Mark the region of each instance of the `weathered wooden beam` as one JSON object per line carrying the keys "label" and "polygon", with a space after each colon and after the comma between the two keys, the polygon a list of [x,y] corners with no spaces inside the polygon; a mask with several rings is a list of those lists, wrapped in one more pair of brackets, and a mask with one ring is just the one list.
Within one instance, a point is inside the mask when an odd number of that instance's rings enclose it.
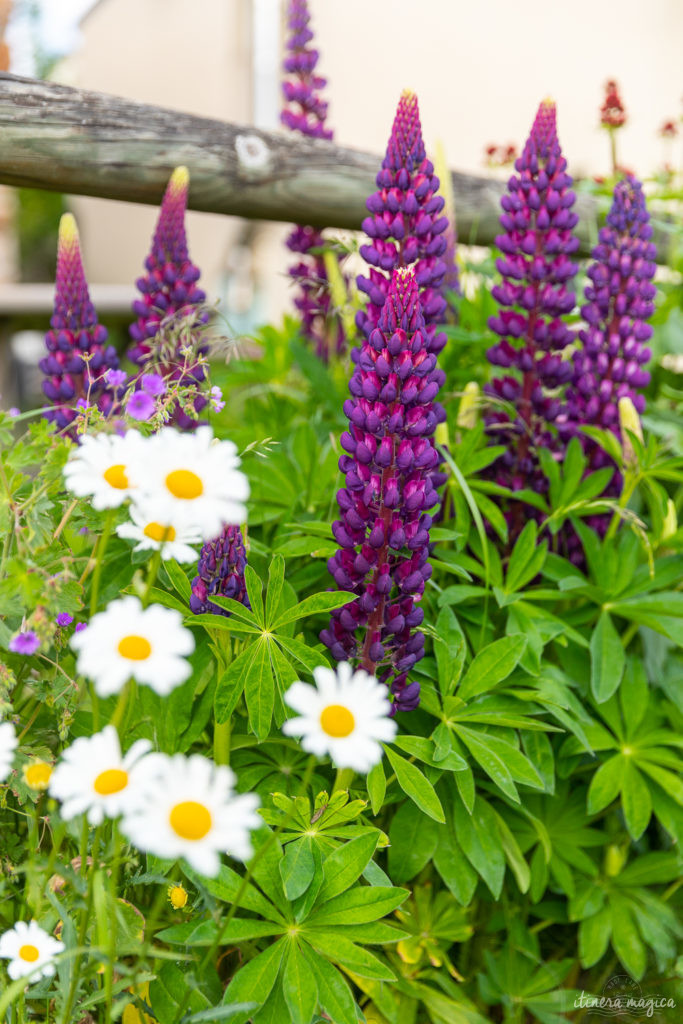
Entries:
{"label": "weathered wooden beam", "polygon": [[[365,200],[372,190],[382,157],[297,135],[263,131],[57,84],[0,73],[0,183],[158,205],[171,171],[180,164],[189,167],[191,179],[189,206],[197,210],[253,218],[357,229],[366,215]],[[459,239],[466,243],[490,244],[499,230],[501,181],[452,171]],[[595,231],[595,204],[590,197],[580,196],[577,205],[584,252]]]}

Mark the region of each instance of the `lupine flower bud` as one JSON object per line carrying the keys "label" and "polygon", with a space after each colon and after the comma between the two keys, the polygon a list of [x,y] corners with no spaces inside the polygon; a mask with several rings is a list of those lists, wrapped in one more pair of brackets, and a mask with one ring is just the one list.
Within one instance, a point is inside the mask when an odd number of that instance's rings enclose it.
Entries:
{"label": "lupine flower bud", "polygon": [[532,129],[501,202],[503,233],[495,239],[502,254],[496,262],[504,280],[491,291],[502,310],[489,320],[489,326],[502,339],[486,353],[491,364],[517,370],[519,375],[498,378],[485,388],[487,394],[507,404],[510,411],[498,409],[487,415],[487,429],[494,443],[505,443],[508,450],[492,466],[495,482],[516,491],[527,486],[541,491],[547,486],[535,455],[540,446],[553,447],[553,436],[548,427],[555,422],[562,407],[551,393],[568,381],[572,372],[571,363],[562,359],[561,352],[574,338],[562,319],[574,306],[574,294],[566,287],[578,268],[570,258],[580,245],[573,231],[579,217],[571,211],[575,198],[557,137],[555,104],[546,100],[540,105]]}
{"label": "lupine flower bud", "polygon": [[448,218],[443,215],[444,200],[437,192],[440,184],[431,162],[427,158],[422,135],[417,96],[406,90],[400,98],[385,156],[376,180],[378,190],[365,202],[369,212],[362,225],[370,243],[360,247],[361,254],[370,267],[369,277],[358,276],[357,287],[368,296],[368,304],[356,316],[357,325],[367,338],[377,325],[391,282],[392,271],[400,266],[413,265],[419,289],[420,303],[427,330],[427,351],[437,355],[445,345],[446,335],[437,331],[436,325],[445,322],[446,301],[441,292],[447,268],[444,257],[447,245]]}
{"label": "lupine flower bud", "polygon": [[638,459],[629,432],[636,436],[641,442],[644,440],[642,426],[637,410],[629,397],[621,397],[618,402],[619,423],[624,463],[629,468],[637,467]]}
{"label": "lupine flower bud", "polygon": [[466,384],[461,398],[456,421],[458,427],[465,429],[473,429],[476,425],[481,398],[480,389],[478,383],[474,381],[471,381]]}
{"label": "lupine flower bud", "polygon": [[[181,327],[194,335],[207,322],[208,314],[202,308],[207,295],[196,285],[201,272],[189,259],[184,222],[189,186],[189,174],[186,167],[178,167],[172,174],[163,198],[150,252],[145,261],[146,273],[136,283],[142,297],[132,305],[137,319],[128,329],[134,344],[128,350],[128,358],[141,368],[152,362],[166,378],[197,389],[193,404],[197,414],[207,405],[207,399],[198,390],[205,376],[203,368],[197,364],[188,366],[179,349],[186,346],[186,339],[180,336],[174,344],[175,351],[168,351],[164,335]],[[171,422],[185,431],[195,429],[197,421],[178,407],[173,412]],[[206,346],[197,345],[196,350],[203,355],[207,350]]]}
{"label": "lupine flower bud", "polygon": [[[328,273],[323,255],[325,240],[317,228],[299,225],[289,235],[286,244],[291,251],[301,254],[302,259],[290,267],[289,274],[299,285],[294,302],[302,317],[302,334],[323,361],[327,363],[332,352],[340,353],[345,349],[346,339],[344,327],[340,317],[333,314]],[[327,84],[326,79],[315,73],[319,52],[309,45],[313,39],[313,33],[309,27],[310,17],[306,0],[290,0],[288,11],[289,36],[284,64],[285,79],[282,87],[286,105],[281,114],[281,122],[292,130],[310,137],[332,140],[333,132],[325,126],[328,104],[321,99],[320,92]]]}
{"label": "lupine flower bud", "polygon": [[394,710],[412,710],[419,702],[419,683],[407,681],[410,670],[423,655],[424,635],[415,631],[424,617],[419,603],[432,570],[428,562],[431,510],[439,501],[431,478],[439,459],[432,439],[437,423],[434,400],[445,377],[430,355],[414,269],[400,268],[394,272],[379,324],[362,344],[349,388],[352,397],[343,406],[350,423],[340,442],[345,451],[338,464],[345,475],[345,487],[337,495],[341,518],[331,526],[340,548],[327,564],[339,588],[355,592],[356,599],[332,613],[330,626],[319,635],[338,662],[355,659],[359,666],[388,684],[394,697]]}
{"label": "lupine flower bud", "polygon": [[190,598],[190,608],[195,614],[208,613],[229,616],[230,612],[213,603],[210,598],[217,596],[228,597],[250,607],[246,591],[244,576],[247,560],[243,536],[240,527],[236,525],[226,525],[219,536],[203,545],[198,564],[198,574],[192,581],[192,592]]}
{"label": "lupine flower bud", "polygon": [[678,530],[678,524],[676,507],[672,498],[668,498],[666,514],[662,525],[661,540],[663,542],[670,539]]}
{"label": "lupine flower bud", "polygon": [[[656,252],[641,184],[632,176],[621,181],[615,186],[613,203],[592,255],[594,260],[588,270],[589,283],[585,290],[586,304],[581,308],[585,325],[579,332],[580,348],[574,353],[572,380],[567,392],[567,423],[564,431],[568,436],[576,432],[579,425],[594,425],[610,430],[619,438],[619,408],[621,399],[629,398],[638,414],[644,411],[646,398],[639,392],[650,382],[650,373],[644,368],[652,354],[647,344],[653,329],[645,322],[653,313],[656,290],[653,284]],[[583,442],[594,469],[610,464],[609,455],[584,436]]]}
{"label": "lupine flower bud", "polygon": [[96,404],[103,415],[109,415],[123,390],[111,384],[107,378],[108,371],[118,371],[118,358],[114,347],[107,344],[107,330],[98,323],[96,312],[91,302],[83,267],[77,225],[71,213],[61,217],[59,230],[54,311],[50,321],[51,328],[44,337],[48,353],[38,364],[46,377],[42,384],[43,392],[55,408],[44,415],[77,441],[75,427],[71,427],[78,414],[76,403],[82,399]]}

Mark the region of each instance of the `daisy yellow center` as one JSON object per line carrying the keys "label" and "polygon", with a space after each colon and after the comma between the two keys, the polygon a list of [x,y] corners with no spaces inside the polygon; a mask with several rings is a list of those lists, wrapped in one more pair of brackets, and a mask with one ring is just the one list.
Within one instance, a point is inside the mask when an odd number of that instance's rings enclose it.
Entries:
{"label": "daisy yellow center", "polygon": [[183,839],[196,841],[205,838],[212,826],[212,817],[206,806],[195,801],[184,801],[174,805],[170,812],[169,819],[170,824],[175,833]]}
{"label": "daisy yellow center", "polygon": [[181,909],[185,907],[188,901],[188,894],[182,885],[170,886],[168,893],[170,902],[174,909]]}
{"label": "daisy yellow center", "polygon": [[125,472],[125,464],[116,464],[109,467],[103,474],[105,481],[112,487],[116,489],[125,489],[129,487],[129,482]]}
{"label": "daisy yellow center", "polygon": [[93,787],[96,793],[101,796],[108,796],[119,792],[126,788],[128,784],[128,774],[125,770],[117,768],[108,769],[98,774],[94,780]]}
{"label": "daisy yellow center", "polygon": [[197,474],[190,470],[184,469],[180,469],[170,472],[165,479],[166,486],[174,497],[187,500],[192,500],[197,498],[202,495],[204,488],[201,478]]}
{"label": "daisy yellow center", "polygon": [[47,787],[52,773],[52,768],[47,762],[39,761],[27,766],[25,773],[25,778],[28,785],[33,788],[38,789],[43,789]]}
{"label": "daisy yellow center", "polygon": [[324,732],[331,737],[338,738],[346,737],[352,733],[355,727],[355,718],[351,711],[345,706],[336,704],[325,707],[320,716],[320,725]]}
{"label": "daisy yellow center", "polygon": [[150,522],[145,527],[143,531],[144,535],[157,542],[166,541],[174,541],[176,536],[176,530],[171,526],[165,526],[157,522]]}
{"label": "daisy yellow center", "polygon": [[122,638],[118,645],[118,651],[121,656],[130,660],[139,661],[146,660],[150,656],[152,649],[151,645],[146,638],[138,635],[129,635]]}
{"label": "daisy yellow center", "polygon": [[40,955],[39,949],[35,945],[29,944],[25,944],[20,947],[19,952],[19,958],[27,962],[33,962],[37,961]]}

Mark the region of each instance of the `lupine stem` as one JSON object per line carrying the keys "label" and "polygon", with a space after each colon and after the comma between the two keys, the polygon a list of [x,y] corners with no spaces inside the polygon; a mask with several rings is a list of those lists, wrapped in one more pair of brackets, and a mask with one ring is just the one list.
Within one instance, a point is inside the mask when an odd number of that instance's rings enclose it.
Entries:
{"label": "lupine stem", "polygon": [[96,613],[99,593],[99,588],[102,569],[104,558],[113,527],[115,515],[114,510],[110,509],[107,514],[103,530],[98,542],[96,559],[91,586],[90,603],[89,608],[91,617]]}

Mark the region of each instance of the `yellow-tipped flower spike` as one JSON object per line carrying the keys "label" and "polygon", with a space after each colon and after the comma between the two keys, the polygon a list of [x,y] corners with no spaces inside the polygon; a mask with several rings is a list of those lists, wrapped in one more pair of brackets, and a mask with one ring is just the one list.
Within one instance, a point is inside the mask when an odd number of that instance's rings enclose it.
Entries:
{"label": "yellow-tipped flower spike", "polygon": [[457,417],[457,426],[464,429],[473,429],[477,423],[480,401],[480,389],[478,383],[471,381],[466,384],[461,400]]}
{"label": "yellow-tipped flower spike", "polygon": [[64,213],[60,220],[58,238],[58,244],[60,248],[71,248],[79,245],[79,235],[75,217],[70,213]]}
{"label": "yellow-tipped flower spike", "polygon": [[168,186],[174,191],[178,191],[187,189],[189,185],[190,175],[187,167],[183,166],[175,168],[169,180]]}
{"label": "yellow-tipped flower spike", "polygon": [[639,441],[644,442],[641,420],[638,413],[630,397],[621,397],[618,402],[619,419],[624,465],[631,470],[637,466],[638,461],[629,432],[637,437]]}

